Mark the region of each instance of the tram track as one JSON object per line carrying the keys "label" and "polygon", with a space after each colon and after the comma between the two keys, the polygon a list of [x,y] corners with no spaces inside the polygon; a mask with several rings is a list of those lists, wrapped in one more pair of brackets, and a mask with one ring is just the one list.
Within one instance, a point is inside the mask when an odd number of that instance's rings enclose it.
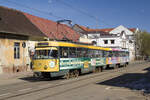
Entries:
{"label": "tram track", "polygon": [[[64,85],[67,85],[80,82],[83,81],[90,80],[101,76],[108,75],[110,77],[112,76],[109,74],[120,73],[120,74],[115,75],[117,76],[121,74],[126,73],[126,68],[129,72],[129,70],[135,70],[136,66],[129,65],[128,67],[119,68],[119,69],[105,71],[101,73],[92,74],[91,76],[91,74],[87,76],[88,75],[83,76],[85,75],[82,76],[78,79],[74,79],[68,82],[69,81],[65,82],[65,81],[62,83],[57,84],[46,87],[39,89],[28,91],[24,93],[15,94],[10,96],[5,97],[1,99],[0,100],[4,100],[12,98],[15,98],[21,96],[30,94],[35,93],[37,92],[46,90],[60,87]],[[88,82],[88,83],[81,85],[71,88],[65,90],[51,95],[49,95],[39,99],[39,100],[44,99],[48,97],[54,96],[60,94],[76,89],[87,85],[91,84],[91,82]],[[141,63],[143,64],[138,64],[138,66],[147,66],[147,64],[143,63],[145,64]],[[102,79],[100,80],[102,81],[106,79],[106,78]],[[55,81],[56,83],[59,81]],[[113,77],[115,76],[113,75],[112,75]],[[40,84],[43,85],[45,84]]]}
{"label": "tram track", "polygon": [[[24,80],[24,82],[22,82],[10,84],[14,86],[13,88],[15,88],[16,85],[18,88],[19,85],[22,86],[37,85],[43,85],[49,83],[49,82],[54,83],[59,82],[65,79],[55,78],[57,79],[45,79],[39,78],[35,78],[31,76],[27,76],[23,78],[26,78],[24,79],[19,78],[22,80]],[[10,85],[0,85],[1,89],[0,90],[4,90],[9,89],[9,87]],[[134,63],[130,65],[128,66],[131,66],[136,64],[138,63]],[[103,71],[107,71],[109,70],[105,70]],[[84,75],[80,76],[81,77]],[[6,88],[3,88],[4,87]]]}
{"label": "tram track", "polygon": [[[121,70],[118,71],[112,71],[113,72],[117,72],[120,74],[117,73],[117,74],[118,75],[114,75],[115,73],[111,73],[114,74],[112,75],[108,75],[108,77],[103,78],[99,80],[94,81],[86,83],[87,84],[80,85],[76,87],[70,88],[60,92],[46,96],[39,99],[37,100],[41,100],[51,97],[63,94],[67,92],[69,92],[75,89],[78,89],[86,86],[86,87],[91,84],[93,84],[99,82],[103,82],[103,81],[111,79],[113,77],[117,77],[127,72],[120,72]],[[127,70],[129,71],[136,70],[134,69],[129,69],[131,70]],[[106,73],[104,74],[102,74],[104,75],[108,74]],[[100,75],[95,76],[97,77]],[[139,71],[138,69],[137,72]],[[91,76],[90,78],[92,78]],[[149,64],[148,63],[148,65],[149,65]],[[144,64],[144,66],[145,66],[145,65]],[[123,69],[123,71],[124,71],[124,70]],[[88,79],[87,78],[87,80],[88,80]],[[101,75],[101,76],[102,76],[102,75]]]}

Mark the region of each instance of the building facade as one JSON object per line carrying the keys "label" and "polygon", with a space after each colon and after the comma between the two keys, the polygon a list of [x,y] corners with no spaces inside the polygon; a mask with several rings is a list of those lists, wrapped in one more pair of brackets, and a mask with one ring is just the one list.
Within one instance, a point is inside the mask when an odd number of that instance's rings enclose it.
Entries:
{"label": "building facade", "polygon": [[[132,28],[127,28],[121,25],[115,28],[101,29],[90,29],[83,26],[77,25],[73,26],[76,27],[73,29],[78,30],[83,38],[85,37],[89,39],[90,39],[91,44],[92,43],[96,43],[94,45],[105,47],[118,48],[126,49],[129,50],[130,54],[129,53],[130,57],[130,61],[132,61],[136,58],[135,57],[136,52],[135,54],[136,49],[135,44],[135,35],[138,31],[138,29]],[[82,42],[81,39],[80,41]]]}

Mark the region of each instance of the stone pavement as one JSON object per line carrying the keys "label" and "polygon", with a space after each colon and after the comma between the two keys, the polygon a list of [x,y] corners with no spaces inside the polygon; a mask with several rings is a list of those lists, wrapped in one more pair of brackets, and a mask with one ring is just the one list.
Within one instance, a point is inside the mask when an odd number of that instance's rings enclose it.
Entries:
{"label": "stone pavement", "polygon": [[30,70],[31,71],[22,72],[14,73],[4,74],[0,74],[0,85],[6,85],[15,83],[24,81],[19,79],[19,78],[23,77],[32,76],[33,74],[34,73]]}

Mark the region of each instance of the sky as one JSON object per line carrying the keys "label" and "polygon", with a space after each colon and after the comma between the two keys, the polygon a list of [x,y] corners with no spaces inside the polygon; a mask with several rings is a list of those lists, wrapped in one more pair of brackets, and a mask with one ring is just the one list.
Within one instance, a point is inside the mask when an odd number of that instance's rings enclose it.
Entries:
{"label": "sky", "polygon": [[13,8],[30,14],[41,17],[47,19],[55,21],[66,19],[72,20],[72,24],[77,24],[85,26],[91,28],[100,28],[98,29],[107,28],[114,28],[120,25],[122,25],[128,28],[137,28],[150,32],[150,0],[0,0],[0,6],[4,6],[9,8]]}

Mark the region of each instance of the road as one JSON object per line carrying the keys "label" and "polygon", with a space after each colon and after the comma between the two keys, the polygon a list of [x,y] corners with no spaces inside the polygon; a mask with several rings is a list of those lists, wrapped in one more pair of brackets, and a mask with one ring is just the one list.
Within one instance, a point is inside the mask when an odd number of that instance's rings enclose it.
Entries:
{"label": "road", "polygon": [[147,69],[150,67],[150,63],[143,63],[141,64],[132,64],[127,67],[124,67],[113,70],[105,70],[104,72],[98,73],[94,73],[83,75],[77,78],[67,80],[62,78],[58,78],[50,80],[51,79],[39,79],[31,77],[30,76],[26,77],[18,78],[23,81],[16,83],[8,84],[4,85],[0,85],[0,100],[150,100],[149,96],[145,96],[142,92],[132,88],[125,86],[121,85],[126,83],[127,82],[129,83],[137,80],[134,79],[142,78],[148,71],[144,69]]}

